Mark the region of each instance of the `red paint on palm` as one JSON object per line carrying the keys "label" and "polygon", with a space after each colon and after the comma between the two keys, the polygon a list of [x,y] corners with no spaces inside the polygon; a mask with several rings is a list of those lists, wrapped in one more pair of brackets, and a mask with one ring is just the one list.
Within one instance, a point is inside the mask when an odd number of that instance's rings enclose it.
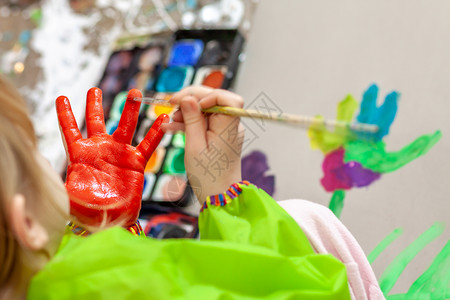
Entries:
{"label": "red paint on palm", "polygon": [[156,120],[144,139],[136,148],[130,145],[136,126],[139,113],[140,102],[132,101],[134,97],[143,97],[139,90],[131,90],[128,94],[127,100],[117,129],[113,135],[106,134],[104,119],[103,115],[101,89],[91,88],[87,95],[86,111],[87,139],[83,139],[74,118],[69,101],[66,97],[62,96],[56,100],[58,118],[68,154],[69,162],[67,173],[66,187],[70,195],[71,213],[77,220],[80,225],[93,226],[107,225],[113,223],[119,223],[125,226],[131,226],[137,219],[141,205],[141,200],[144,178],[143,174],[146,163],[159,143],[164,134],[160,128],[161,124],[169,121],[168,115],[162,115]]}

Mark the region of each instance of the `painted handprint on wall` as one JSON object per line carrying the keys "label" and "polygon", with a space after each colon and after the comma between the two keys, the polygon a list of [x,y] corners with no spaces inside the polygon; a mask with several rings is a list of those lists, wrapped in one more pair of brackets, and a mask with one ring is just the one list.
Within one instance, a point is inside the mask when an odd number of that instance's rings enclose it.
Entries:
{"label": "painted handprint on wall", "polygon": [[[345,195],[345,191],[354,188],[365,187],[380,179],[382,174],[392,172],[402,167],[420,156],[425,154],[438,142],[442,135],[439,130],[431,134],[422,135],[400,150],[391,152],[386,150],[386,143],[382,140],[388,134],[397,112],[399,94],[394,91],[387,95],[381,105],[377,107],[378,89],[377,85],[372,85],[363,95],[359,113],[355,121],[362,123],[377,125],[379,130],[375,133],[369,133],[353,132],[349,129],[337,128],[333,131],[327,129],[311,127],[308,132],[312,149],[321,149],[325,156],[322,166],[324,175],[320,182],[327,192],[333,192],[329,207],[339,217],[343,208],[343,202]],[[358,105],[355,99],[350,94],[337,105],[337,121],[352,122]]]}

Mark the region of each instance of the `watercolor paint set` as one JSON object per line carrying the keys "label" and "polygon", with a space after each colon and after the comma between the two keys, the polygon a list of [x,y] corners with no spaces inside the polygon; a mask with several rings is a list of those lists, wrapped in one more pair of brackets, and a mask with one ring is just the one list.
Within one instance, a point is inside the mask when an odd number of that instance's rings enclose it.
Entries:
{"label": "watercolor paint set", "polygon": [[232,85],[239,62],[239,57],[242,51],[244,40],[243,36],[236,30],[179,30],[174,35],[173,43],[166,61],[166,67],[161,73],[156,84],[155,90],[158,92],[169,93],[175,92],[190,84],[210,86],[210,87],[228,89]]}
{"label": "watercolor paint set", "polygon": [[[189,85],[203,85],[215,88],[229,89],[232,85],[239,65],[244,39],[238,30],[228,29],[212,29],[210,30],[179,30],[169,35],[165,34],[153,37],[143,46],[118,50],[113,53],[110,57],[99,85],[103,92],[103,102],[107,131],[111,135],[117,127],[126,100],[127,90],[134,88],[141,90],[145,96],[168,101],[174,93]],[[143,212],[147,208],[157,206],[164,206],[175,207],[187,205],[192,198],[193,193],[188,181],[184,165],[184,157],[185,139],[183,131],[166,134],[145,167],[144,176],[145,180],[142,198]],[[150,104],[143,104],[141,108],[139,120],[132,144],[137,145],[143,138],[153,123],[160,114],[165,113],[171,116],[174,112],[172,107]]]}
{"label": "watercolor paint set", "polygon": [[103,106],[106,121],[110,119],[117,120],[120,116],[126,97],[127,91],[133,88],[136,88],[142,91],[151,91],[164,63],[165,54],[168,47],[169,40],[166,36],[154,37],[145,47],[135,47],[131,49],[116,50],[110,57],[103,75],[100,81],[99,87],[103,93]]}
{"label": "watercolor paint set", "polygon": [[169,238],[196,238],[198,235],[198,222],[196,217],[187,214],[180,209],[171,207],[155,206],[149,207],[147,206],[141,210],[140,223],[146,236],[149,237],[162,239]]}

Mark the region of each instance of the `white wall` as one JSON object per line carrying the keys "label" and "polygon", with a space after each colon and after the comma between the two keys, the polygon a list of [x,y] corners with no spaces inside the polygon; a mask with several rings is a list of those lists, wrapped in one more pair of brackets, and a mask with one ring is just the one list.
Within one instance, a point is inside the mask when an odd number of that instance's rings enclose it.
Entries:
{"label": "white wall", "polygon": [[[404,233],[373,265],[378,277],[396,255],[436,221],[446,222],[448,228],[450,211],[448,188],[450,184],[450,71],[450,1],[436,1],[382,0],[372,1],[328,1],[320,0],[298,1],[291,0],[273,1],[266,0],[260,3],[246,48],[247,58],[239,74],[236,89],[250,103],[262,90],[285,112],[309,115],[321,114],[328,118],[334,118],[337,102],[351,92],[359,102],[363,92],[372,83],[378,83],[381,98],[394,89],[401,93],[397,117],[386,140],[389,150],[398,150],[420,135],[441,129],[444,137],[429,153],[394,173],[386,174],[370,187],[347,192],[342,220],[354,234],[367,254],[396,227],[404,227]],[[259,137],[247,150],[262,149],[268,156],[271,169],[276,176],[276,199],[301,198],[327,205],[331,195],[325,192],[319,183],[323,156],[319,151],[312,151],[305,131],[280,125],[264,126],[265,132],[253,126]],[[443,235],[424,249],[406,269],[392,293],[405,292],[415,279],[425,270],[448,239],[450,230],[447,228]]]}

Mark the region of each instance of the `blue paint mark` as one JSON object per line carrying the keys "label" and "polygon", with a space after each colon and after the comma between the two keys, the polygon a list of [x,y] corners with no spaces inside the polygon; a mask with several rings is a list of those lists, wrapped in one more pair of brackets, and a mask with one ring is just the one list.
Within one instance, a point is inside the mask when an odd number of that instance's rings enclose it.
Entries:
{"label": "blue paint mark", "polygon": [[376,140],[378,141],[380,140],[389,133],[390,126],[391,126],[395,118],[397,111],[399,94],[396,92],[392,92],[387,95],[384,102],[378,110],[377,116],[377,120],[376,124],[379,126],[379,130],[376,135]]}
{"label": "blue paint mark", "polygon": [[357,122],[377,125],[379,127],[379,131],[374,134],[358,134],[358,137],[365,139],[369,138],[376,142],[381,141],[383,137],[387,135],[397,113],[399,94],[394,91],[387,95],[383,104],[379,107],[377,107],[378,88],[374,83],[363,95],[363,99],[361,103],[360,112],[357,118]]}
{"label": "blue paint mark", "polygon": [[368,89],[364,94],[363,97],[360,107],[360,112],[357,118],[357,121],[361,123],[375,124],[374,112],[376,111],[376,103],[378,95],[378,89],[377,85],[373,84]]}

